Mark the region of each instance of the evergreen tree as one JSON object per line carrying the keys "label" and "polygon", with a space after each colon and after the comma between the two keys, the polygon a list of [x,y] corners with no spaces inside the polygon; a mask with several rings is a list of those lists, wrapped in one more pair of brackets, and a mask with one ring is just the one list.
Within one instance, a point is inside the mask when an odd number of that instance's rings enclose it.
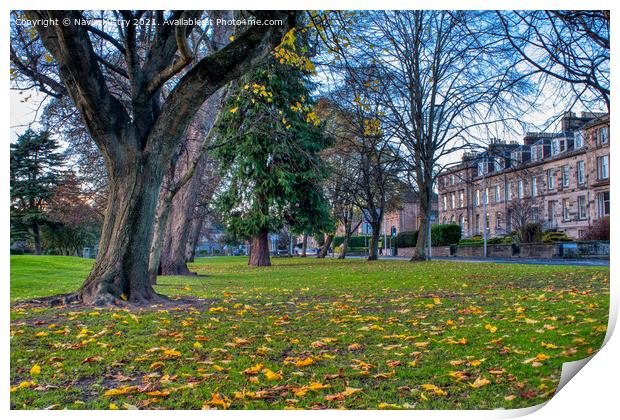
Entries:
{"label": "evergreen tree", "polygon": [[249,264],[253,266],[270,266],[268,242],[268,233],[280,230],[285,222],[292,232],[310,234],[322,230],[330,221],[328,208],[320,185],[328,174],[319,153],[331,143],[324,133],[323,126],[314,112],[314,103],[310,97],[310,85],[308,74],[312,69],[310,65],[294,66],[272,59],[264,66],[241,79],[230,96],[218,123],[218,136],[213,154],[221,163],[223,179],[223,190],[219,195],[217,204],[229,232],[235,236],[253,238]]}
{"label": "evergreen tree", "polygon": [[11,241],[33,241],[36,255],[41,254],[41,241],[40,228],[48,222],[45,212],[45,205],[52,193],[53,188],[58,184],[58,169],[64,164],[64,156],[58,151],[59,146],[56,140],[52,139],[47,131],[35,132],[29,128],[25,133],[18,137],[17,141],[10,148],[10,191],[11,205],[10,209],[11,223]]}

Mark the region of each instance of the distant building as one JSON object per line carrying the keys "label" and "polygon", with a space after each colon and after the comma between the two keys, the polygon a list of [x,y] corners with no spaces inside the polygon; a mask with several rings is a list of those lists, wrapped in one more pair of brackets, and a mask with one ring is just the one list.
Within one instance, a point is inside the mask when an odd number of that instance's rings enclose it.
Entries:
{"label": "distant building", "polygon": [[[401,232],[418,230],[420,225],[421,218],[418,193],[407,187],[401,185],[401,195],[397,201],[396,208],[385,213],[380,232],[381,237],[386,234],[389,236],[394,232],[397,234]],[[431,214],[432,224],[438,223],[438,201],[437,194],[434,193],[431,200]],[[370,235],[372,231],[370,224],[363,220],[352,235]],[[344,235],[344,229],[340,225],[337,230],[337,235]],[[358,219],[352,223],[354,227],[361,221]]]}
{"label": "distant building", "polygon": [[[609,142],[609,114],[582,113],[580,117],[572,113],[565,113],[561,123],[562,132],[556,133],[526,133],[523,143],[495,141],[482,153],[465,153],[460,164],[444,171],[438,177],[439,213],[440,223],[456,223],[460,225],[464,236],[481,235],[484,223],[481,217],[486,217],[487,234],[491,236],[501,236],[528,222],[540,222],[544,229],[563,231],[571,237],[582,238],[595,220],[610,215],[609,184],[610,165]],[[483,200],[486,200],[487,212],[483,215]]]}

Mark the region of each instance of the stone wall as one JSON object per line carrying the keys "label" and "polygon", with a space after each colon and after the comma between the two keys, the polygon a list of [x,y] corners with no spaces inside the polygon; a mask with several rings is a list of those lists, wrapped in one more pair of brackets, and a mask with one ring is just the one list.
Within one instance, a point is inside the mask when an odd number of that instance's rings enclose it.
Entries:
{"label": "stone wall", "polygon": [[[451,255],[449,246],[435,246],[437,247],[432,247],[431,252],[433,257],[447,257]],[[403,248],[398,248],[398,257],[410,257],[414,255],[415,249],[414,247],[407,247]]]}

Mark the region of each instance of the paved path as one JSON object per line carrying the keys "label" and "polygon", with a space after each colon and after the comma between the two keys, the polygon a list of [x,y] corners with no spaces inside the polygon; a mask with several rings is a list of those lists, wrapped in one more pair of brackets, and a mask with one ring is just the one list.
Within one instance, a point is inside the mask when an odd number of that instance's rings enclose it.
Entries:
{"label": "paved path", "polygon": [[[486,258],[488,259],[476,258],[448,257],[434,257],[433,260],[453,261],[475,263],[492,263],[515,264],[555,265],[589,266],[610,266],[610,260],[600,259],[544,259],[522,258]],[[409,260],[410,257],[388,257],[380,256],[379,259],[384,260]],[[363,256],[349,256],[346,258],[367,258]]]}

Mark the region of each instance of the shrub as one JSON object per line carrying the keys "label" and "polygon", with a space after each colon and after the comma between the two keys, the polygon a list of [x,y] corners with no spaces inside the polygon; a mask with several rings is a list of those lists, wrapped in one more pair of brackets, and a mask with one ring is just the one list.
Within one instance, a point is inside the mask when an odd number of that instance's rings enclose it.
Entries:
{"label": "shrub", "polygon": [[528,243],[535,242],[541,242],[543,234],[542,231],[542,224],[530,222],[526,224],[521,228],[521,238],[522,242]]}
{"label": "shrub", "polygon": [[572,241],[573,239],[567,236],[565,232],[550,232],[552,231],[544,233],[542,240],[544,242],[563,242]]}
{"label": "shrub", "polygon": [[432,246],[447,246],[458,243],[461,238],[461,227],[456,224],[453,223],[449,224],[444,224],[432,225],[431,230]]}
{"label": "shrub", "polygon": [[349,244],[348,244],[350,248],[357,247],[362,247],[362,248],[369,245],[371,236],[367,235],[369,236],[352,236],[349,241]]}
{"label": "shrub", "polygon": [[396,248],[402,248],[415,247],[417,242],[418,232],[417,230],[415,231],[405,231],[401,232],[396,235]]}
{"label": "shrub", "polygon": [[[349,239],[348,246],[349,248],[354,247],[363,247],[367,246],[370,242],[370,235],[361,235],[359,236],[351,236]],[[337,247],[343,244],[344,240],[344,236],[336,236],[333,241],[332,246]]]}
{"label": "shrub", "polygon": [[10,254],[13,255],[22,255],[24,254],[24,250],[22,249],[15,249],[11,248],[10,250]]}
{"label": "shrub", "polygon": [[603,217],[605,218],[598,219],[594,221],[589,231],[584,237],[584,239],[591,240],[610,240],[610,217]]}

